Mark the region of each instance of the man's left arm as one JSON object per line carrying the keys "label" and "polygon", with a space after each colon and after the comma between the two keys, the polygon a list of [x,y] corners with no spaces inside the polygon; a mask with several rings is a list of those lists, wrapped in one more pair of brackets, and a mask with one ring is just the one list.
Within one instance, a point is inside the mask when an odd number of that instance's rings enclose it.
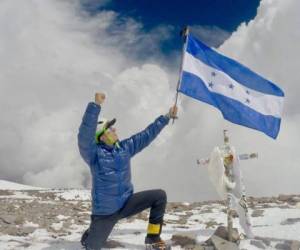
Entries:
{"label": "man's left arm", "polygon": [[139,152],[149,145],[157,136],[161,131],[169,122],[170,118],[176,118],[177,111],[177,107],[172,107],[167,115],[162,115],[160,116],[144,130],[134,135],[129,138],[122,141],[121,144],[125,145],[125,146],[129,147],[130,155],[133,156],[137,153]]}

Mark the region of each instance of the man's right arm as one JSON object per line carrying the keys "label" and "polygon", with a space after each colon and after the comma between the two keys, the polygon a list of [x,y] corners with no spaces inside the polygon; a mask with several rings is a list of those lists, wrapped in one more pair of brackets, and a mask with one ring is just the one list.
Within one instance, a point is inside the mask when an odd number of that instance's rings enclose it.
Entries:
{"label": "man's right arm", "polygon": [[80,154],[87,164],[90,164],[93,160],[95,156],[96,150],[95,136],[97,125],[98,118],[100,111],[101,110],[100,105],[96,104],[97,103],[90,102],[87,107],[83,117],[82,120],[79,130],[78,137],[78,143]]}
{"label": "man's right arm", "polygon": [[88,162],[89,166],[93,161],[96,155],[96,151],[95,134],[96,133],[98,117],[101,109],[100,105],[104,102],[105,96],[103,93],[96,93],[95,96],[95,102],[90,102],[87,107],[83,117],[82,120],[79,130],[78,137],[78,142],[79,150],[81,155],[87,164]]}

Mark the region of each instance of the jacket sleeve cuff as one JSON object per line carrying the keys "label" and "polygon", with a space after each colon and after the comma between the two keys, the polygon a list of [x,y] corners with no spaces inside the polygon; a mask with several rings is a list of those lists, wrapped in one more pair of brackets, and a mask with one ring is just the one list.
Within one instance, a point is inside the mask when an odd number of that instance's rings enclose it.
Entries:
{"label": "jacket sleeve cuff", "polygon": [[101,106],[100,105],[95,103],[96,102],[91,102],[88,104],[87,110],[89,113],[98,114],[99,114],[100,110],[101,110]]}
{"label": "jacket sleeve cuff", "polygon": [[168,124],[170,119],[170,118],[169,114],[164,114],[166,115],[161,115],[159,118],[163,119],[165,123],[166,124]]}
{"label": "jacket sleeve cuff", "polygon": [[168,113],[163,116],[169,120],[171,119],[169,118],[171,118],[169,113]]}

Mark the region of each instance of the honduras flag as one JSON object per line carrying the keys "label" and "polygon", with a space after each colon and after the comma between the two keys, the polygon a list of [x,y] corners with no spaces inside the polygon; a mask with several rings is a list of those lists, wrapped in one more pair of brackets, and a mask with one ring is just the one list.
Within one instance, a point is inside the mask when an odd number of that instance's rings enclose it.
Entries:
{"label": "honduras flag", "polygon": [[189,34],[185,45],[180,83],[178,91],[191,97],[207,103],[214,106],[222,112],[224,118],[228,121],[261,131],[271,137],[275,139],[279,132],[283,107],[284,93],[279,87],[255,73],[248,68],[235,61],[216,52],[195,38],[193,35]]}

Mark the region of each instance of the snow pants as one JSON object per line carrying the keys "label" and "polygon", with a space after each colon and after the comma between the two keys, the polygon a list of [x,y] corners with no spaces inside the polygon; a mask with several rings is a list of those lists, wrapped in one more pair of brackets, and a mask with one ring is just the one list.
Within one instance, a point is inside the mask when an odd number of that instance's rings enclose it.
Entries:
{"label": "snow pants", "polygon": [[128,200],[122,209],[115,213],[110,215],[91,215],[91,223],[89,229],[84,233],[82,241],[84,246],[85,244],[86,250],[99,250],[103,247],[115,224],[121,219],[126,218],[139,213],[148,208],[150,209],[149,223],[154,224],[158,224],[162,223],[166,205],[167,201],[167,197],[165,191],[158,189],[154,190],[151,190],[134,193]]}

